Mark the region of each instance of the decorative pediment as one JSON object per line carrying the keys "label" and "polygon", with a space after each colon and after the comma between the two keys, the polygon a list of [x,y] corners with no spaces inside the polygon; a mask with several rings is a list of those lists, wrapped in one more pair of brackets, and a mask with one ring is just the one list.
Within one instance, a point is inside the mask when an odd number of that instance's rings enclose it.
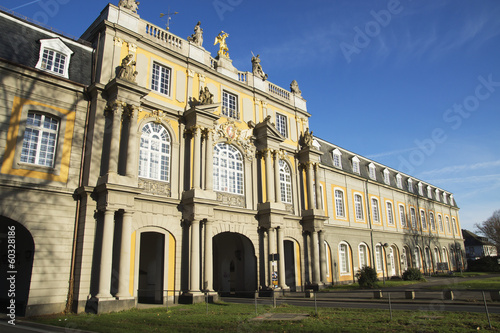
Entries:
{"label": "decorative pediment", "polygon": [[256,136],[256,140],[262,145],[267,146],[269,142],[282,143],[286,138],[276,129],[275,124],[271,122],[271,117],[269,116],[264,119],[264,121],[260,123],[255,126],[254,135]]}
{"label": "decorative pediment", "polygon": [[244,154],[248,160],[252,160],[255,155],[255,147],[254,142],[255,138],[253,135],[253,128],[249,128],[244,130],[239,129],[236,124],[233,120],[228,120],[227,122],[219,124],[216,123],[213,133],[214,144],[215,144],[222,140],[226,141],[229,144],[236,144],[242,149]]}

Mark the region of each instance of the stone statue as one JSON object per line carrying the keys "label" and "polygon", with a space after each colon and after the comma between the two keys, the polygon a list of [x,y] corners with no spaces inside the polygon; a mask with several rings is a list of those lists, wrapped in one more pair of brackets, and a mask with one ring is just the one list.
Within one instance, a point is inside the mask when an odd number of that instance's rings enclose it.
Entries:
{"label": "stone statue", "polygon": [[218,44],[219,42],[220,46],[218,53],[219,56],[223,56],[229,58],[228,51],[228,49],[225,39],[230,36],[222,30],[217,37],[215,39],[214,45]]}
{"label": "stone statue", "polygon": [[206,87],[201,89],[200,88],[199,103],[199,104],[204,105],[213,104],[213,94],[209,91],[208,87]]}
{"label": "stone statue", "polygon": [[313,135],[313,131],[309,132],[309,128],[307,128],[303,135],[303,145],[306,147],[313,147],[314,140]]}
{"label": "stone statue", "polygon": [[135,67],[136,63],[133,59],[134,55],[133,54],[129,54],[122,60],[117,77],[118,78],[126,80],[131,82],[135,82],[138,72],[134,70],[134,65]]}
{"label": "stone statue", "polygon": [[252,62],[252,69],[253,75],[261,78],[265,81],[268,77],[268,75],[263,72],[262,67],[260,64],[260,55],[258,54],[257,56],[253,56],[251,60]]}
{"label": "stone statue", "polygon": [[301,97],[301,90],[299,88],[298,84],[296,80],[293,80],[290,85],[290,91],[294,94],[300,97]]}
{"label": "stone statue", "polygon": [[120,0],[119,5],[119,7],[122,7],[130,10],[134,13],[137,13],[138,7],[138,6],[140,3],[140,2],[133,0]]}
{"label": "stone statue", "polygon": [[201,22],[199,20],[194,29],[194,34],[187,38],[188,40],[196,45],[201,47],[203,43],[203,30],[200,26]]}

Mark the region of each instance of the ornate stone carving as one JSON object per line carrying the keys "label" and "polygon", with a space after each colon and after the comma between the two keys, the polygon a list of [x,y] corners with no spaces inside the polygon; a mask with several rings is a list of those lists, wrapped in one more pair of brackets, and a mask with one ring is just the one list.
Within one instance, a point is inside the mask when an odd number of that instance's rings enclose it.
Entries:
{"label": "ornate stone carving", "polygon": [[190,69],[187,69],[187,75],[190,77],[194,77],[195,75],[195,71]]}
{"label": "ornate stone carving", "polygon": [[136,62],[133,60],[134,56],[133,54],[129,54],[122,60],[117,77],[118,78],[126,80],[131,82],[135,82],[136,81],[136,77],[138,73],[134,68],[136,66]]}
{"label": "ornate stone carving", "polygon": [[293,214],[294,214],[294,206],[291,204],[285,204],[285,210],[290,213]]}
{"label": "ornate stone carving", "polygon": [[121,109],[125,107],[128,105],[124,102],[123,102],[116,100],[111,101],[113,102],[108,102],[104,110],[104,114],[106,117],[111,116],[116,113],[118,113],[123,110]]}
{"label": "ornate stone carving", "polygon": [[303,132],[302,139],[302,143],[303,147],[308,147],[312,148],[313,146],[313,139],[314,141],[313,135],[313,131],[309,132],[309,128],[308,127],[304,133]]}
{"label": "ornate stone carving", "polygon": [[155,118],[155,123],[161,123],[162,121],[168,123],[170,122],[168,118],[167,120],[167,115],[161,110],[155,110],[151,112],[150,111],[149,116]]}
{"label": "ornate stone carving", "polygon": [[201,22],[199,20],[194,29],[194,34],[187,38],[188,40],[196,45],[201,47],[203,43],[203,30],[200,26]]}
{"label": "ornate stone carving", "polygon": [[120,37],[116,37],[115,35],[114,40],[114,45],[120,47],[123,45],[123,41]]}
{"label": "ornate stone carving", "polygon": [[237,195],[221,192],[216,192],[217,194],[217,201],[221,202],[221,204],[229,206],[240,207],[244,207],[245,205],[245,201],[243,196]]}
{"label": "ornate stone carving", "polygon": [[296,80],[293,80],[290,85],[290,91],[294,94],[300,97],[301,97],[301,90],[299,88],[298,84]]}
{"label": "ornate stone carving", "polygon": [[140,2],[132,0],[120,0],[119,2],[119,6],[120,8],[124,8],[130,10],[134,13],[137,13],[138,7],[138,6],[140,3]]}
{"label": "ornate stone carving", "polygon": [[219,47],[218,56],[229,58],[228,52],[228,48],[225,39],[230,36],[222,30],[217,37],[215,39],[214,45],[219,44]]}
{"label": "ornate stone carving", "polygon": [[245,130],[241,130],[237,128],[234,121],[230,120],[225,123],[220,124],[215,127],[214,138],[214,144],[216,144],[220,139],[225,138],[229,144],[234,143],[240,146],[243,150],[244,154],[249,161],[253,160],[255,153],[255,147],[253,143],[254,142],[253,129],[251,128]]}
{"label": "ornate stone carving", "polygon": [[205,88],[200,89],[199,102],[199,104],[204,105],[213,104],[213,94],[211,93],[210,92],[208,87],[203,87]]}
{"label": "ornate stone carving", "polygon": [[137,45],[133,43],[128,43],[128,46],[129,52],[136,53],[137,49]]}
{"label": "ornate stone carving", "polygon": [[262,80],[266,80],[268,77],[268,75],[264,73],[261,65],[260,64],[261,60],[260,59],[260,55],[258,54],[257,56],[253,56],[251,60],[252,64],[252,71],[253,75],[262,79]]}
{"label": "ornate stone carving", "polygon": [[138,180],[138,187],[145,192],[150,194],[167,196],[171,197],[171,188],[170,183],[161,182],[140,178]]}

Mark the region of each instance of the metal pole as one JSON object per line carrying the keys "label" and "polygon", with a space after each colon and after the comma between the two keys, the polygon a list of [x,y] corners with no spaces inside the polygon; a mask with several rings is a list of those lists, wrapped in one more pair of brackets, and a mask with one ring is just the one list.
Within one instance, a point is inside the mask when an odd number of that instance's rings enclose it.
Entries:
{"label": "metal pole", "polygon": [[205,292],[206,309],[206,313],[208,316],[208,292]]}
{"label": "metal pole", "polygon": [[388,296],[389,301],[390,317],[391,322],[393,318],[392,313],[392,308],[391,299],[391,295],[389,291]]}
{"label": "metal pole", "polygon": [[492,327],[491,323],[488,309],[485,296],[484,291],[482,291],[482,294],[484,303],[487,316],[489,324],[490,330]]}
{"label": "metal pole", "polygon": [[168,314],[168,289],[167,291],[166,295],[167,293],[166,298],[166,309]]}
{"label": "metal pole", "polygon": [[317,307],[316,295],[316,291],[314,291],[314,300],[315,308],[315,312],[316,316],[318,314]]}
{"label": "metal pole", "polygon": [[276,290],[272,289],[273,304],[273,308],[276,308],[276,298],[275,291]]}

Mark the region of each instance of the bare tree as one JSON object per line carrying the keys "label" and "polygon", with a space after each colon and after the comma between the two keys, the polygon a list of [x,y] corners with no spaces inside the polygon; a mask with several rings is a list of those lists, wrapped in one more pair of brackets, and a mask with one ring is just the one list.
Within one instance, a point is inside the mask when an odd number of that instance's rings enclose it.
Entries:
{"label": "bare tree", "polygon": [[478,230],[478,233],[482,234],[495,244],[500,249],[500,210],[496,210],[491,217],[481,223],[475,223],[474,227]]}

